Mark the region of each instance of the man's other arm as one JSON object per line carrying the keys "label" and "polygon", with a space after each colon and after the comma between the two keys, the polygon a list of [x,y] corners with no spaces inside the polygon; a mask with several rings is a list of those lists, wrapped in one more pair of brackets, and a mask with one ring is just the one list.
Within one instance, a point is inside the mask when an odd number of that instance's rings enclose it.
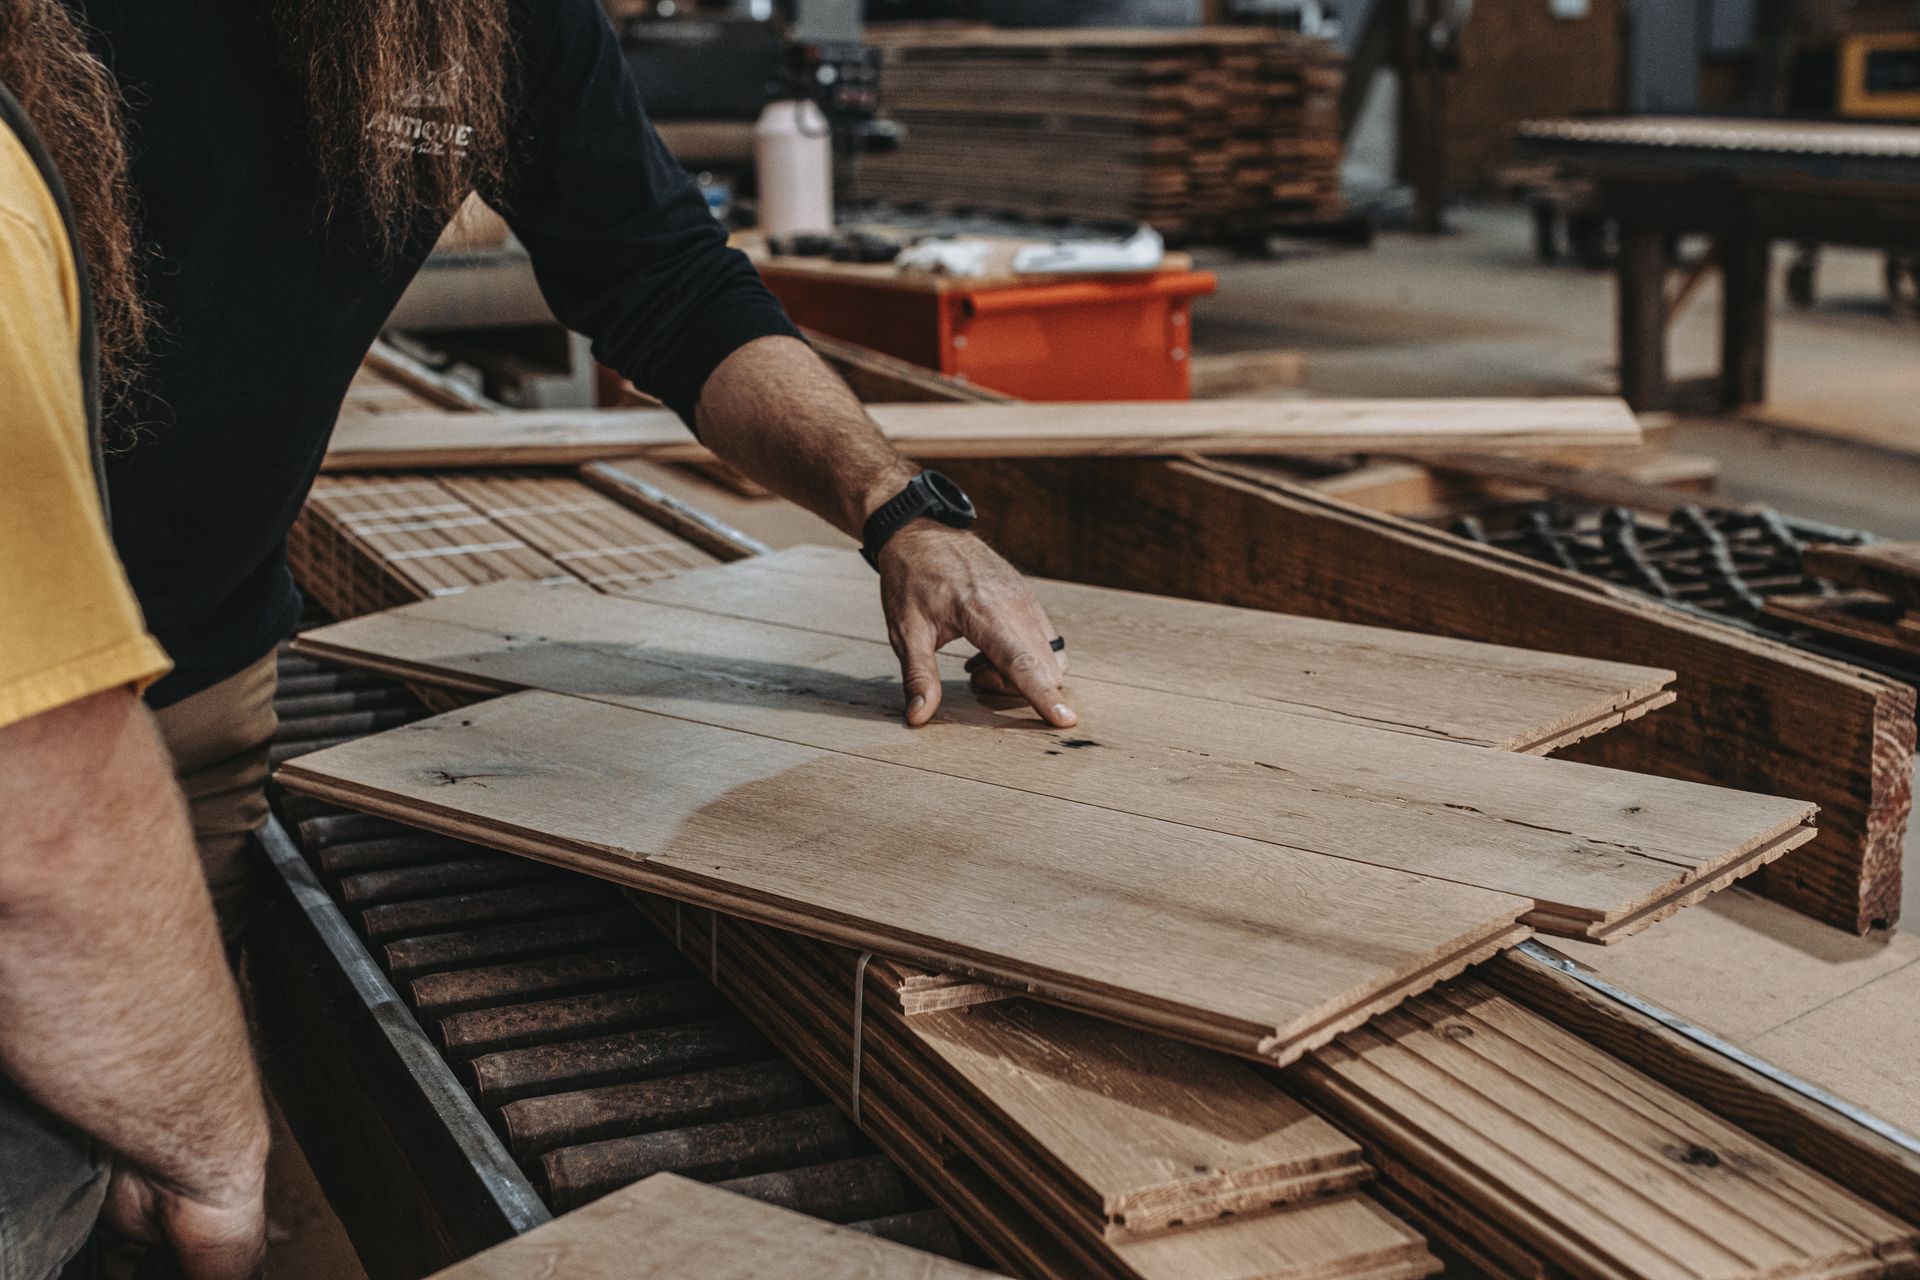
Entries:
{"label": "man's other arm", "polygon": [[166,1241],[193,1280],[234,1280],[257,1273],[264,1249],[264,1179],[268,1127],[244,1022],[219,939],[184,808],[153,720],[131,688],[121,685],[0,727],[0,943],[0,1067],[29,1097],[102,1143],[116,1160],[106,1211],[108,1223],[138,1238]]}

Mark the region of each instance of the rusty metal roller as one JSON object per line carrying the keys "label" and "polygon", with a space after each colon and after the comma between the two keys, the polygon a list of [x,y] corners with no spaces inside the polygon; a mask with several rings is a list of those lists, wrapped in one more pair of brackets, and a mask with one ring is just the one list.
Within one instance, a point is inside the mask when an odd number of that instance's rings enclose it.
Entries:
{"label": "rusty metal roller", "polygon": [[777,1059],[717,1068],[713,1070],[527,1098],[504,1106],[500,1114],[500,1125],[516,1158],[526,1163],[562,1147],[798,1107],[817,1100],[796,1067]]}
{"label": "rusty metal roller", "polygon": [[853,1154],[854,1136],[848,1121],[830,1104],[793,1111],[720,1122],[558,1149],[542,1158],[542,1166],[558,1212],[570,1210],[631,1182],[663,1171],[706,1181],[733,1178],[800,1161],[823,1162],[842,1160]]}
{"label": "rusty metal roller", "polygon": [[692,1020],[722,1007],[716,992],[704,981],[687,979],[635,989],[593,993],[452,1014],[438,1020],[435,1035],[449,1057],[456,1061],[498,1052]]}

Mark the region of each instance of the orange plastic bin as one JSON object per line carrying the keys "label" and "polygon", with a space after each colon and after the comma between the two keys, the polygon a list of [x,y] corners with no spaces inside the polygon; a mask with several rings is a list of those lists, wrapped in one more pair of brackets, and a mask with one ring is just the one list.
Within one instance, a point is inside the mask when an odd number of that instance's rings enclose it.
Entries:
{"label": "orange plastic bin", "polygon": [[1214,291],[1215,276],[1181,266],[1138,275],[1051,277],[990,276],[974,279],[902,274],[886,267],[837,264],[821,260],[764,258],[757,263],[768,284],[797,323],[997,391],[1034,401],[1183,400],[1190,397],[1189,359],[1192,299]]}

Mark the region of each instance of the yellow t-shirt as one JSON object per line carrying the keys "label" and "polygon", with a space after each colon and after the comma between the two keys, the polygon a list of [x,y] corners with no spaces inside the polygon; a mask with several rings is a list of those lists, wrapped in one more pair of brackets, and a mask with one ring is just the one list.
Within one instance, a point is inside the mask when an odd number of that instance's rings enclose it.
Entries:
{"label": "yellow t-shirt", "polygon": [[108,535],[93,472],[78,358],[80,327],[77,280],[59,210],[28,153],[11,129],[0,123],[0,727],[116,686],[130,684],[142,689],[167,671],[170,661],[149,634]]}

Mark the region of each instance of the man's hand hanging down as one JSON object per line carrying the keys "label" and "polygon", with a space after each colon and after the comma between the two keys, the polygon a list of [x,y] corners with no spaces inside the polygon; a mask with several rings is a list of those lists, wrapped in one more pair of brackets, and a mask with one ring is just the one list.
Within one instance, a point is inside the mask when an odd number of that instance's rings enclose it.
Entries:
{"label": "man's hand hanging down", "polygon": [[[740,347],[712,373],[702,392],[697,416],[702,439],[715,453],[766,487],[810,509],[858,540],[868,515],[900,491],[918,470],[889,446],[847,387],[801,341],[769,336]],[[935,650],[963,637],[981,651],[968,664],[974,686],[984,692],[1024,697],[1048,724],[1067,728],[1077,721],[1061,694],[1065,656],[1050,647],[1056,635],[1030,588],[1013,568],[975,536],[922,519],[903,527],[880,552],[881,596],[891,642],[904,671],[907,724],[923,725],[937,712],[942,694]]]}

